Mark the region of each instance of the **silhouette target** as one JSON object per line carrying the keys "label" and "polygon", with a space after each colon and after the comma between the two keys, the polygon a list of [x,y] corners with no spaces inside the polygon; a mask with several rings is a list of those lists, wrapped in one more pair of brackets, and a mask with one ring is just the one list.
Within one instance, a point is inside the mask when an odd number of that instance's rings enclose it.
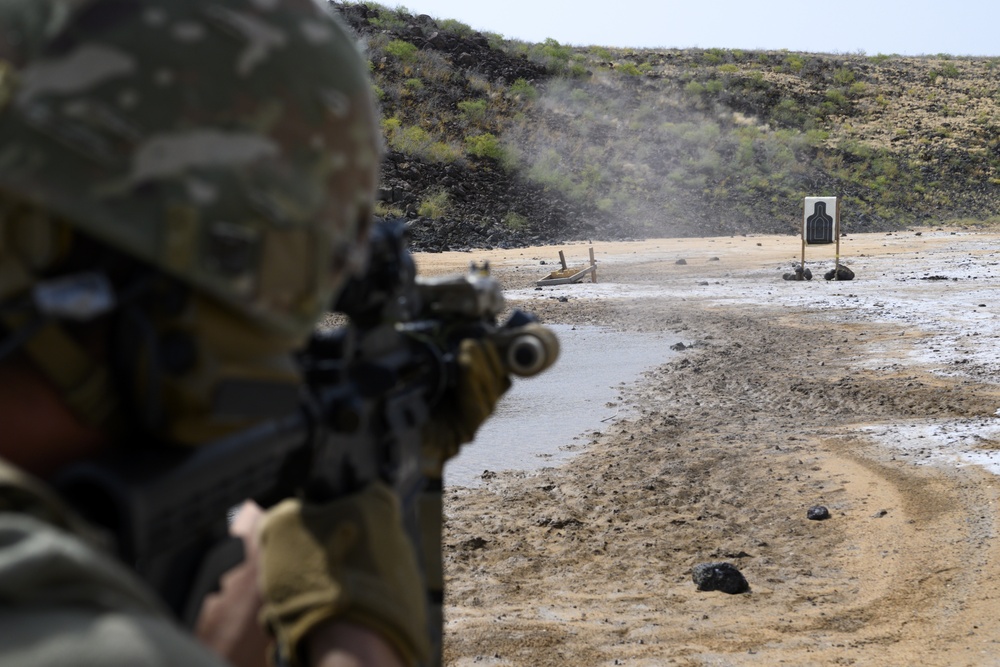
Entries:
{"label": "silhouette target", "polygon": [[834,220],[826,211],[826,202],[816,202],[813,215],[809,216],[806,221],[806,244],[828,244],[834,242]]}

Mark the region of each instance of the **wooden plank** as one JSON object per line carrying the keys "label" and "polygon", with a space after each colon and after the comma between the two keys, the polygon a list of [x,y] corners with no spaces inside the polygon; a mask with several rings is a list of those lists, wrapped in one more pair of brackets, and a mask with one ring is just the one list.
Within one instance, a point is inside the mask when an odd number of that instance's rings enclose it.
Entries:
{"label": "wooden plank", "polygon": [[559,285],[581,282],[582,278],[593,271],[593,267],[588,267],[571,276],[560,278],[546,278],[535,282],[536,286]]}

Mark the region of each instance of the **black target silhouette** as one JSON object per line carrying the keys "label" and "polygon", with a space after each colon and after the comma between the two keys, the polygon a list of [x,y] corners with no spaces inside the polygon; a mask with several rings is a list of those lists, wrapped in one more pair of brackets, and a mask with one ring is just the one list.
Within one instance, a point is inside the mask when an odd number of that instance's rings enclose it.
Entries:
{"label": "black target silhouette", "polygon": [[834,242],[834,220],[826,211],[826,202],[816,202],[813,214],[806,219],[806,244],[828,244]]}

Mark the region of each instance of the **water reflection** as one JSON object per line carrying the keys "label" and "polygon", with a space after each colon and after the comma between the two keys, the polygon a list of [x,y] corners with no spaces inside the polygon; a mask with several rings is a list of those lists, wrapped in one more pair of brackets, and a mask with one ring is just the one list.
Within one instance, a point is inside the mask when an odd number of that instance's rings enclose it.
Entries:
{"label": "water reflection", "polygon": [[485,470],[532,470],[560,463],[573,454],[562,450],[581,436],[602,429],[610,423],[620,407],[606,405],[617,400],[619,384],[634,382],[641,372],[666,362],[676,353],[669,348],[679,340],[675,334],[641,334],[616,332],[597,327],[578,327],[554,325],[561,344],[561,356],[556,365],[541,375],[533,378],[516,380],[514,386],[502,400],[491,420],[481,428],[474,443],[465,447],[457,458],[447,464],[445,484],[452,486],[476,486]]}

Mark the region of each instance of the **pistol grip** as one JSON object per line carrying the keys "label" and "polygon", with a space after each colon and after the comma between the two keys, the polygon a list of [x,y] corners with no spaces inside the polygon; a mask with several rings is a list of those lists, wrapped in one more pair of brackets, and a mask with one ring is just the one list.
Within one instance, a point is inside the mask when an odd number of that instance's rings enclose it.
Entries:
{"label": "pistol grip", "polygon": [[239,537],[229,536],[211,546],[201,561],[183,611],[181,619],[186,627],[194,628],[204,600],[208,595],[219,590],[222,576],[243,561],[245,557],[243,540]]}

